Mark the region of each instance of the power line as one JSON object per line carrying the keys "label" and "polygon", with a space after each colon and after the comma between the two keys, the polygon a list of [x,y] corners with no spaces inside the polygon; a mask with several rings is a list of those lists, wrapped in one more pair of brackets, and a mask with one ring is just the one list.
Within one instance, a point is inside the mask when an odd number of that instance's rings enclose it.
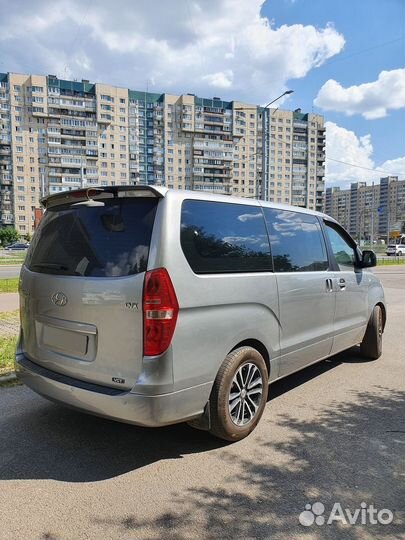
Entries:
{"label": "power line", "polygon": [[326,159],[343,164],[353,167],[360,168],[366,170],[368,170],[374,172],[380,172],[385,173],[391,176],[400,176],[404,173],[394,173],[386,170],[380,169],[371,168],[353,164],[334,158],[326,157]]}
{"label": "power line", "polygon": [[403,40],[405,39],[405,36],[401,36],[392,40],[388,41],[363,49],[354,52],[346,55],[342,55],[341,57],[333,58],[326,60],[322,67],[327,66],[336,62],[343,61],[348,59],[354,56],[372,51]]}
{"label": "power line", "polygon": [[[351,58],[386,46],[403,40],[405,39],[405,35],[389,41],[380,43],[373,46],[358,50],[346,55],[339,56],[335,58],[326,59],[322,64],[316,67],[316,69],[321,69],[327,67],[335,62],[339,62],[347,60]],[[282,78],[270,81],[269,84],[272,84],[280,82],[285,82],[286,80],[285,78]],[[287,80],[288,81],[296,77],[289,77]]]}

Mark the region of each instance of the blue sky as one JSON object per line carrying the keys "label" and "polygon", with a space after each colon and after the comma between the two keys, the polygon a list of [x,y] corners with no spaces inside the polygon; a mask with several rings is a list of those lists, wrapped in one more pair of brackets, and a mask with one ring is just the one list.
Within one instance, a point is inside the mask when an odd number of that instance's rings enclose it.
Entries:
{"label": "blue sky", "polygon": [[[346,87],[376,80],[381,70],[391,70],[405,67],[405,0],[272,0],[265,3],[261,12],[274,21],[277,26],[284,24],[310,24],[323,27],[329,22],[333,23],[336,29],[343,34],[346,42],[342,52],[324,63],[321,67],[313,69],[304,79],[289,81],[295,92],[287,104],[293,107],[301,107],[305,110],[311,110],[314,99],[322,85],[329,79],[335,79]],[[376,165],[390,159],[394,159],[405,154],[405,108],[390,112],[384,119],[366,120],[360,115],[349,116],[331,111],[326,112],[314,107],[314,111],[324,113],[329,120],[354,131],[359,135],[371,134]]]}
{"label": "blue sky", "polygon": [[[34,14],[31,0],[0,0],[2,31],[0,35],[0,71],[46,74],[53,74],[66,79],[86,79],[139,90],[174,93],[193,93],[205,97],[219,96],[225,99],[263,105],[289,88],[295,92],[279,106],[292,109],[299,107],[305,112],[318,112],[326,117],[326,181],[328,185],[348,186],[350,182],[362,180],[370,182],[390,173],[405,177],[405,0],[113,0],[84,1],[80,0],[36,0]],[[337,163],[331,157],[356,166]]]}

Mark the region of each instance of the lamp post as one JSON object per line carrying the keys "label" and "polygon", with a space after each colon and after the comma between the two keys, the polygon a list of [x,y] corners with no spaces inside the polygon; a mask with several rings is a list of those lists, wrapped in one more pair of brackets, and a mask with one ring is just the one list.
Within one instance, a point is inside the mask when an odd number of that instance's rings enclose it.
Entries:
{"label": "lamp post", "polygon": [[[270,106],[271,105],[286,95],[290,95],[290,94],[294,93],[294,90],[287,90],[282,94],[268,103],[268,104],[263,107],[263,109],[269,108]],[[232,110],[257,110],[257,107],[236,107]]]}
{"label": "lamp post", "polygon": [[274,103],[286,95],[289,95],[293,93],[295,91],[293,90],[287,90],[282,94],[268,103],[264,108],[267,108]]}
{"label": "lamp post", "polygon": [[[265,105],[262,109],[267,109],[273,104],[284,96],[292,94],[295,90],[287,90],[279,96],[275,98]],[[266,143],[266,128],[265,115],[262,115],[262,131],[263,135],[262,144],[262,149],[263,149]],[[232,110],[239,110],[243,111],[250,110],[257,110],[257,107],[252,108],[252,107],[236,107]],[[264,192],[262,188],[262,199],[266,200],[266,196],[268,189],[267,184],[265,180]],[[268,156],[269,155],[262,151],[263,152],[256,152],[251,158],[256,155]],[[266,163],[262,164],[262,175],[264,171],[265,176],[267,169]],[[255,197],[258,198],[259,194],[258,190],[258,186],[256,183],[256,193]]]}
{"label": "lamp post", "polygon": [[[269,161],[270,143],[269,143],[268,151],[261,155],[265,158],[264,163],[262,163],[262,183],[264,179],[264,186],[262,186],[261,194],[261,198],[268,201],[269,179]],[[295,91],[291,90],[287,90],[282,94],[278,97],[273,100],[264,107],[265,109],[270,107],[274,103],[286,95],[290,95]],[[261,115],[263,116],[262,120],[263,126],[262,124],[263,131],[262,129],[263,136],[262,149],[266,143],[266,122],[265,115]],[[268,133],[270,138],[270,132],[271,114],[270,112],[269,118]]]}

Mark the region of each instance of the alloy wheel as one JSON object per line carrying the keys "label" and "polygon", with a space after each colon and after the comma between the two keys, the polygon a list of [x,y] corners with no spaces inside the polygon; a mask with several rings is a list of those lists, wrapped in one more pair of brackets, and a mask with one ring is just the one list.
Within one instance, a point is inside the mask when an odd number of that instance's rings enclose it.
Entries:
{"label": "alloy wheel", "polygon": [[260,405],[263,395],[263,381],[261,373],[258,367],[254,363],[248,362],[239,367],[233,378],[229,394],[229,413],[233,423],[238,426],[244,426],[253,420]]}

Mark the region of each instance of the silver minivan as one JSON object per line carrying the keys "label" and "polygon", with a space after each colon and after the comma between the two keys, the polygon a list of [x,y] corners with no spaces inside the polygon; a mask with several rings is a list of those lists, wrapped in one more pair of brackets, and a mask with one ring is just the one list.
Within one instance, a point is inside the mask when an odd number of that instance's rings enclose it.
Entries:
{"label": "silver minivan", "polygon": [[34,235],[20,276],[21,331],[16,356],[16,368],[20,379],[40,395],[82,411],[142,426],[162,426],[186,421],[230,442],[241,439],[253,430],[263,413],[270,383],[359,343],[362,355],[375,359],[381,355],[382,337],[386,316],[384,293],[378,278],[368,269],[377,263],[373,251],[361,251],[346,231],[331,217],[305,209],[252,200],[147,186],[122,186],[68,191],[49,196],[43,202],[47,211]]}

